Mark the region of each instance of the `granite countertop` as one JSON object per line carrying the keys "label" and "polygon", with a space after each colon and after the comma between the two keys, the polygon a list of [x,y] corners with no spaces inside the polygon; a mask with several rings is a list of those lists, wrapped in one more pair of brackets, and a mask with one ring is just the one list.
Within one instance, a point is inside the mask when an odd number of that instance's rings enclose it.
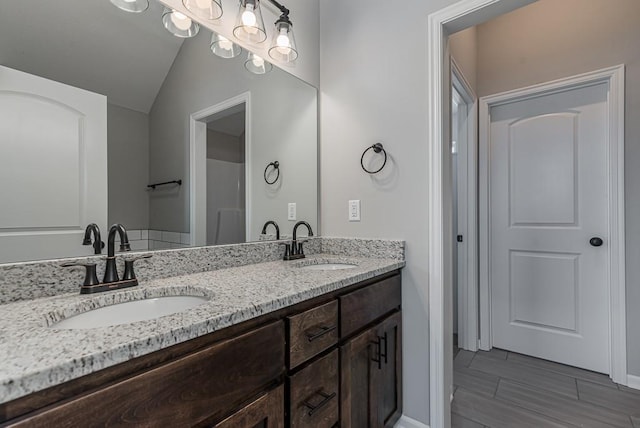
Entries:
{"label": "granite countertop", "polygon": [[[194,274],[146,281],[139,286],[123,290],[89,295],[69,294],[0,305],[0,404],[132,359],[212,332],[403,267],[403,260],[350,257],[318,254],[299,261],[261,263]],[[205,296],[211,299],[206,303],[186,311],[151,320],[100,328],[75,330],[63,330],[49,327],[57,321],[93,308],[149,297],[158,297],[172,295],[186,295]],[[354,268],[330,271],[298,269],[300,266],[324,262],[356,264]]]}

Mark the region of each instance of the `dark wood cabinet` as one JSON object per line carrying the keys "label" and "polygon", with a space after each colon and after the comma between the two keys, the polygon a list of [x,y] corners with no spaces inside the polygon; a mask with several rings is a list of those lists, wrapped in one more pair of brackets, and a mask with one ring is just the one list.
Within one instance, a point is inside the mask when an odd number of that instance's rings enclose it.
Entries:
{"label": "dark wood cabinet", "polygon": [[284,428],[285,425],[283,409],[285,404],[284,397],[284,385],[280,386],[255,400],[222,421],[212,426],[212,428],[236,428],[240,427],[255,428]]}
{"label": "dark wood cabinet", "polygon": [[401,325],[401,275],[396,271],[318,297],[126,362],[4,404],[0,404],[0,427],[84,427],[127,426],[146,427],[165,426],[229,428],[367,428],[392,427],[399,418],[402,410]]}
{"label": "dark wood cabinet", "polygon": [[341,419],[343,427],[393,427],[402,414],[402,390],[401,343],[401,313],[398,311],[381,322],[373,326],[340,346],[341,362]]}
{"label": "dark wood cabinet", "polygon": [[339,420],[339,394],[340,390],[339,373],[339,359],[338,350],[334,349],[331,353],[315,361],[289,378],[290,404],[289,402],[290,428],[310,427],[319,428],[332,428]]}
{"label": "dark wood cabinet", "polygon": [[376,362],[378,370],[373,372],[377,375],[375,381],[377,393],[376,401],[377,409],[377,421],[379,425],[373,426],[393,427],[402,414],[402,348],[401,313],[397,312],[384,320],[377,328],[376,332],[381,351],[379,357],[380,363]]}
{"label": "dark wood cabinet", "polygon": [[374,427],[376,418],[374,414],[376,397],[377,393],[373,379],[375,367],[373,360],[375,351],[376,327],[367,330],[348,341],[340,347],[341,375],[341,427]]}

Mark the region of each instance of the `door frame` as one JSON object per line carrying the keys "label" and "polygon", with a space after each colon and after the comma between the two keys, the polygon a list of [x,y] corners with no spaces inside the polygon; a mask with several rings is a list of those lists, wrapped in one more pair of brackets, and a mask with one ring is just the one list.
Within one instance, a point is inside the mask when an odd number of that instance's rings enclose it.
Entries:
{"label": "door frame", "polygon": [[249,238],[251,229],[251,197],[252,193],[251,180],[251,143],[252,139],[251,104],[251,93],[248,91],[241,94],[191,114],[189,119],[190,127],[190,203],[190,246],[205,246],[207,237],[206,231],[207,227],[206,172],[206,152],[207,148],[206,123],[201,121],[215,114],[241,104],[245,104],[245,229],[245,240]]}
{"label": "door frame", "polygon": [[458,180],[458,194],[462,188],[467,197],[458,197],[458,201],[464,201],[464,206],[458,203],[458,217],[461,207],[465,212],[466,217],[465,226],[463,256],[458,258],[458,270],[460,274],[460,262],[464,263],[463,287],[459,287],[461,275],[458,275],[458,300],[452,303],[458,306],[458,348],[477,352],[479,343],[478,328],[478,222],[477,177],[478,155],[477,135],[478,129],[478,98],[453,57],[451,57],[451,85],[459,92],[468,108],[466,130],[464,164],[458,163],[459,171],[464,169],[466,178],[462,184]]}
{"label": "door frame", "polygon": [[446,174],[448,170],[445,163],[450,161],[446,153],[449,146],[447,129],[449,117],[447,110],[449,99],[449,63],[447,53],[448,35],[484,22],[536,1],[534,0],[461,0],[453,4],[428,15],[426,40],[427,46],[427,122],[427,180],[429,201],[427,230],[428,236],[427,275],[428,289],[429,341],[429,409],[431,427],[446,427],[450,425],[450,386],[452,379],[452,365],[446,361],[452,358],[452,349],[444,345],[450,343],[445,339],[452,335],[450,318],[452,310],[451,299],[446,297],[450,291],[450,245],[448,241],[445,199],[448,191]]}
{"label": "door frame", "polygon": [[624,64],[599,70],[480,98],[479,105],[480,122],[479,151],[479,213],[480,249],[480,349],[487,350],[492,348],[491,317],[491,277],[490,273],[491,259],[490,197],[491,193],[490,182],[490,109],[495,106],[605,83],[609,85],[609,96],[607,102],[609,130],[607,169],[609,197],[608,204],[609,233],[608,258],[609,262],[608,279],[609,297],[608,306],[609,322],[610,376],[615,383],[627,384],[626,361],[625,248],[624,196]]}

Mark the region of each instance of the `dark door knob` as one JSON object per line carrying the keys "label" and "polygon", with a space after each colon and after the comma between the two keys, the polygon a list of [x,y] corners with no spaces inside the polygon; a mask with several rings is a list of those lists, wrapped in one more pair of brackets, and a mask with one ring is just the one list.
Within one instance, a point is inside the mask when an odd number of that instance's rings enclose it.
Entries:
{"label": "dark door knob", "polygon": [[590,245],[597,247],[602,246],[603,242],[604,241],[600,238],[598,237],[594,237],[589,240]]}

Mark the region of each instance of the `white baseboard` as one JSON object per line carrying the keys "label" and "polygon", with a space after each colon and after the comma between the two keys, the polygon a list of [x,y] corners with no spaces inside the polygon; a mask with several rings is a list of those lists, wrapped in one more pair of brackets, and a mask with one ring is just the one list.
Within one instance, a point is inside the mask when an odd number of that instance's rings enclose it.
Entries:
{"label": "white baseboard", "polygon": [[400,419],[396,424],[394,428],[429,428],[429,426],[409,417],[403,415]]}
{"label": "white baseboard", "polygon": [[627,386],[630,388],[636,389],[640,390],[640,376],[637,376],[628,374],[627,377]]}

